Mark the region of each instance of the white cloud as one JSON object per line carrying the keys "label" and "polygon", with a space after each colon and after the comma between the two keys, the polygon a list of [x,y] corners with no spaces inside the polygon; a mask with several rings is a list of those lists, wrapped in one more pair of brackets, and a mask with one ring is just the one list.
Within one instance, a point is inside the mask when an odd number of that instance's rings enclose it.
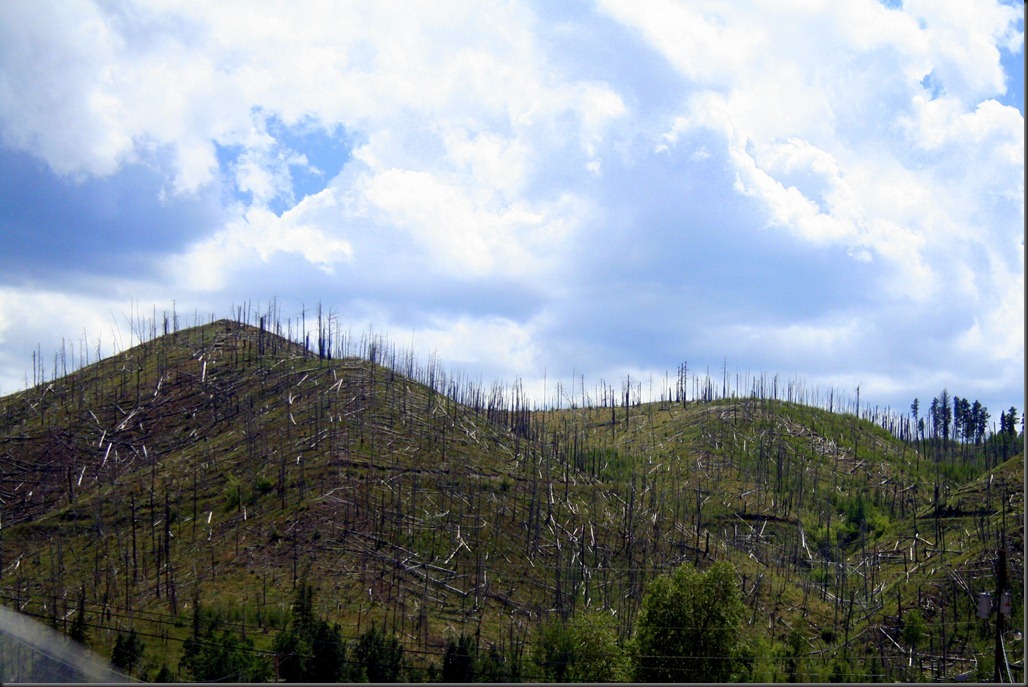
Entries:
{"label": "white cloud", "polygon": [[[24,38],[4,61],[4,75],[39,74],[38,61],[75,65],[44,70],[55,81],[49,90],[28,83],[8,87],[0,115],[6,143],[38,154],[61,174],[109,174],[129,158],[170,155],[170,192],[190,193],[216,180],[220,172],[214,144],[242,149],[228,172],[237,190],[250,194],[254,209],[291,197],[290,165],[305,165],[306,159],[281,149],[263,126],[262,116],[275,115],[288,125],[308,116],[327,128],[340,123],[366,140],[357,157],[369,168],[368,201],[408,228],[431,260],[452,261],[453,270],[479,275],[538,257],[531,246],[565,232],[573,205],[559,200],[567,192],[556,188],[547,203],[560,206],[560,218],[520,197],[541,170],[538,159],[556,148],[599,170],[596,149],[611,122],[626,113],[618,94],[599,82],[564,82],[536,59],[523,7],[473,3],[344,5],[318,2],[302,3],[284,13],[279,6],[255,3],[241,13],[235,5],[203,3],[113,7],[83,3],[8,18]],[[317,231],[302,239],[290,222],[274,223],[253,210],[242,220],[257,237],[242,242],[261,251],[285,249],[288,243],[315,240]],[[231,255],[247,256],[223,236],[213,240],[223,253],[206,265],[227,269]],[[288,232],[277,244],[261,226]],[[317,251],[293,248],[321,267]],[[570,132],[557,122],[566,114],[573,118]],[[224,283],[224,277],[210,276],[210,284]],[[230,225],[225,235],[243,233]]]}
{"label": "white cloud", "polygon": [[874,335],[866,326],[854,317],[843,318],[831,317],[819,322],[797,322],[781,325],[741,325],[730,327],[727,334],[739,340],[741,350],[766,347],[779,351],[788,351],[786,358],[794,367],[812,360],[826,367],[836,367],[841,360],[857,358],[857,353]]}
{"label": "white cloud", "polygon": [[[904,318],[943,339],[939,351],[982,349],[996,370],[1023,361],[1023,116],[996,101],[1005,88],[1000,51],[1021,49],[1020,7],[988,2],[910,0],[894,10],[875,0],[736,3],[728,0],[602,2],[599,10],[481,2],[261,3],[158,2],[110,4],[74,0],[59,4],[0,3],[0,142],[36,156],[62,176],[113,175],[132,163],[161,169],[168,194],[226,194],[224,225],[166,259],[164,270],[143,287],[106,277],[108,294],[138,287],[163,299],[171,291],[205,299],[247,287],[324,288],[401,328],[402,310],[434,318],[431,337],[460,361],[509,359],[530,368],[559,358],[579,321],[605,342],[594,350],[639,370],[659,346],[618,330],[662,321],[665,351],[701,340],[680,321],[695,318],[719,345],[781,362],[828,356],[851,340],[872,341],[882,365],[899,358]],[[289,131],[313,127],[353,148],[342,170],[328,168],[323,190],[300,192],[293,180],[315,162],[290,146],[272,123]],[[569,39],[576,25],[632,45],[631,57]],[[792,279],[805,258],[824,263],[803,273],[847,286],[767,284]],[[549,32],[543,21],[552,11],[571,29]],[[539,322],[546,310],[568,314],[568,324]],[[749,334],[733,326],[756,312],[761,317]],[[740,266],[721,264],[741,251],[750,261]],[[779,303],[780,293],[801,294],[797,304]],[[301,267],[295,277],[272,270]]]}
{"label": "white cloud", "polygon": [[71,1],[67,3],[4,3],[0,8],[0,133],[5,144],[30,151],[42,157],[59,173],[110,174],[133,153],[131,136],[111,125],[112,112],[117,106],[103,88],[104,67],[117,52],[119,40],[92,3]]}
{"label": "white cloud", "polygon": [[579,198],[568,195],[543,203],[491,198],[493,187],[462,176],[392,168],[375,174],[364,174],[350,191],[352,206],[361,207],[360,213],[375,224],[404,230],[424,257],[424,269],[465,279],[489,276],[536,276],[552,267],[549,256],[561,253],[587,211]]}
{"label": "white cloud", "polygon": [[1005,79],[1000,63],[999,47],[1014,48],[1023,44],[1023,33],[1016,31],[1016,18],[1024,13],[1014,6],[997,2],[973,3],[960,0],[912,0],[904,4],[905,9],[925,24],[927,54],[940,78],[947,83],[947,92],[960,98],[965,105],[973,105],[981,99],[1005,92]]}
{"label": "white cloud", "polygon": [[456,171],[466,173],[485,194],[475,199],[480,205],[487,206],[505,198],[516,197],[524,188],[530,162],[530,151],[527,143],[512,137],[502,136],[488,131],[470,132],[462,127],[443,133],[443,143]]}
{"label": "white cloud", "polygon": [[[931,285],[933,253],[983,239],[970,213],[980,213],[982,200],[996,194],[1010,199],[1023,193],[1023,116],[993,100],[973,100],[1003,91],[997,41],[1017,44],[1014,8],[992,4],[980,8],[961,1],[948,10],[933,3],[907,3],[908,12],[889,10],[876,1],[749,6],[714,1],[641,8],[631,3],[604,3],[609,12],[639,29],[687,77],[703,88],[691,95],[656,149],[667,150],[687,131],[704,128],[723,134],[738,178],[738,190],[765,203],[769,223],[814,242],[845,244],[856,260],[883,259],[889,266],[883,284],[897,293],[919,293],[914,284]],[[930,100],[919,83],[932,70],[956,94]],[[1003,233],[1021,230],[1010,219],[987,231]],[[935,156],[927,170],[924,156],[911,154],[911,145]],[[953,166],[938,165],[942,153]]]}
{"label": "white cloud", "polygon": [[[465,365],[477,366],[484,365],[493,370],[502,370],[506,377],[499,381],[514,382],[514,377],[527,371],[535,373],[539,365],[538,352],[532,325],[528,323],[520,323],[501,317],[473,318],[462,316],[451,321],[436,319],[432,325],[416,332],[417,347],[433,352],[459,369]],[[473,370],[463,370],[468,374],[473,374]]]}
{"label": "white cloud", "polygon": [[245,210],[240,218],[231,222],[218,233],[193,245],[184,255],[175,256],[168,261],[167,274],[183,289],[202,292],[209,292],[224,288],[234,273],[253,265],[254,261],[268,262],[275,254],[299,254],[310,264],[325,272],[331,273],[337,264],[350,261],[354,253],[351,244],[347,239],[334,236],[326,228],[337,224],[338,203],[332,190],[327,189],[308,197],[280,216],[259,205]]}
{"label": "white cloud", "polygon": [[[95,362],[98,354],[108,356],[136,343],[128,320],[122,317],[126,312],[123,308],[127,303],[114,298],[99,298],[88,291],[77,293],[58,292],[40,288],[28,290],[0,286],[0,341],[6,345],[0,352],[0,394],[12,393],[25,387],[25,382],[33,383],[33,352],[38,350],[42,358],[35,363],[46,379],[53,379],[55,370],[59,376],[64,369],[73,370],[86,361]],[[64,339],[64,361],[59,359]]]}

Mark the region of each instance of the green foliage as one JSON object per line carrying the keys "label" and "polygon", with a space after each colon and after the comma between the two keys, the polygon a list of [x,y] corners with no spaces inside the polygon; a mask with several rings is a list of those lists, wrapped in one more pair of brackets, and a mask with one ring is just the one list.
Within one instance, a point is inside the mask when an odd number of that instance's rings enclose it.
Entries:
{"label": "green foliage", "polygon": [[476,669],[476,680],[480,682],[519,682],[520,673],[517,662],[505,653],[500,646],[490,642],[485,653],[479,653]]}
{"label": "green foliage", "polygon": [[357,682],[398,682],[402,680],[403,658],[403,649],[397,637],[391,633],[387,635],[374,624],[359,637],[351,655],[351,674],[348,679]]}
{"label": "green foliage", "polygon": [[763,637],[750,637],[739,643],[738,658],[731,680],[735,682],[745,682],[766,683],[773,682],[775,677],[774,663],[768,643]]}
{"label": "green foliage", "polygon": [[256,480],[255,489],[256,493],[260,495],[265,495],[271,492],[275,487],[275,482],[269,478],[265,477],[261,477]]}
{"label": "green foliage", "polygon": [[252,640],[242,638],[228,629],[218,629],[216,619],[205,619],[200,606],[197,602],[194,608],[193,632],[184,642],[180,668],[191,676],[193,681],[259,682],[268,680],[272,675],[271,664],[265,657],[253,650]]}
{"label": "green foliage", "polygon": [[230,512],[239,508],[242,496],[240,483],[238,479],[235,475],[229,474],[226,483],[223,494],[223,512]]}
{"label": "green foliage", "polygon": [[864,490],[854,494],[833,494],[832,503],[844,513],[845,519],[840,530],[840,535],[844,543],[858,539],[862,533],[879,536],[884,532],[889,523],[888,517],[869,500]]}
{"label": "green foliage", "polygon": [[449,640],[442,660],[441,681],[451,683],[461,683],[474,682],[476,675],[475,665],[478,651],[471,637],[463,633],[455,640],[452,636]]}
{"label": "green foliage", "polygon": [[541,677],[547,682],[564,682],[573,653],[573,641],[567,625],[560,619],[551,618],[541,625],[533,653],[533,661],[541,670]]}
{"label": "green foliage", "polygon": [[68,634],[70,638],[80,644],[85,645],[87,641],[88,633],[85,614],[85,590],[83,587],[80,591],[77,610]]}
{"label": "green foliage", "polygon": [[831,670],[827,679],[833,683],[844,683],[857,682],[853,678],[853,669],[848,659],[842,656],[836,656],[831,663]]}
{"label": "green foliage", "polygon": [[904,614],[903,621],[903,626],[901,637],[904,643],[913,649],[917,649],[923,644],[928,632],[928,628],[927,624],[919,610],[913,609]]}
{"label": "green foliage", "polygon": [[618,643],[616,627],[610,614],[600,611],[586,611],[576,614],[567,622],[553,618],[541,626],[534,653],[534,661],[541,670],[543,679],[552,682],[613,682],[628,681],[631,675],[629,655]]}
{"label": "green foliage", "polygon": [[641,682],[656,682],[727,681],[737,669],[740,656],[740,623],[744,609],[735,569],[729,562],[717,562],[703,573],[688,565],[679,566],[672,574],[659,576],[652,582],[644,599],[636,631],[635,679]]}
{"label": "green foliage", "polygon": [[568,627],[571,649],[571,656],[566,675],[568,680],[574,682],[621,682],[630,680],[630,664],[628,655],[618,643],[616,627],[611,614],[599,611],[587,611],[573,615]]}
{"label": "green foliage", "polygon": [[449,638],[442,662],[442,668],[439,677],[440,681],[449,683],[490,682],[505,682],[516,681],[519,675],[516,664],[495,643],[490,643],[485,651],[481,651],[470,636],[462,633],[457,639]]}
{"label": "green foliage", "polygon": [[279,674],[286,682],[337,682],[345,677],[346,661],[346,649],[338,625],[331,625],[325,620],[315,616],[313,608],[314,589],[312,585],[305,581],[299,584],[291,610],[291,617],[288,628],[276,636],[273,647],[279,656]]}
{"label": "green foliage", "polygon": [[210,629],[199,637],[191,636],[184,643],[180,668],[189,673],[194,681],[202,681],[259,682],[268,680],[272,674],[271,666],[267,659],[253,651],[253,642],[249,639],[243,639],[229,629]]}
{"label": "green foliage", "polygon": [[178,681],[176,675],[166,664],[162,664],[160,668],[152,679],[152,682],[157,683],[172,683]]}
{"label": "green foliage", "polygon": [[116,638],[111,657],[112,666],[126,673],[131,673],[134,669],[143,655],[145,646],[132,628],[128,634],[119,632]]}
{"label": "green foliage", "polygon": [[804,636],[797,628],[793,628],[786,637],[785,646],[781,653],[785,672],[789,682],[802,682],[807,680],[802,679],[803,663],[802,656],[804,648]]}

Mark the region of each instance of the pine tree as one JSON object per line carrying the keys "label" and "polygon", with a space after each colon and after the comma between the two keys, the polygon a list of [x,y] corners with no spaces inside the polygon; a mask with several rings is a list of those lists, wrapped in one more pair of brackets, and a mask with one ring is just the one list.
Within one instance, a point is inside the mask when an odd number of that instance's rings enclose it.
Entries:
{"label": "pine tree", "polygon": [[279,674],[286,682],[336,682],[343,679],[346,662],[346,649],[338,625],[331,625],[325,620],[315,616],[313,605],[314,593],[313,586],[305,580],[298,585],[291,611],[291,616],[288,627],[276,637],[273,646],[279,657]]}
{"label": "pine tree", "polygon": [[272,675],[271,665],[267,659],[253,650],[252,640],[240,637],[227,628],[219,630],[216,619],[205,619],[197,597],[194,604],[193,632],[184,642],[180,668],[190,674],[193,681],[259,682],[268,680]]}
{"label": "pine tree", "polygon": [[111,658],[111,665],[126,673],[131,673],[143,655],[145,647],[133,628],[128,634],[119,632],[116,638]]}
{"label": "pine tree", "polygon": [[394,634],[387,635],[374,624],[370,628],[359,637],[351,658],[351,665],[356,674],[350,676],[351,681],[385,682],[401,682],[403,663],[403,648]]}
{"label": "pine tree", "polygon": [[462,632],[457,639],[450,637],[442,660],[441,681],[449,683],[467,683],[474,682],[476,677],[475,665],[478,651],[471,637]]}
{"label": "pine tree", "polygon": [[85,590],[83,586],[80,590],[78,601],[78,605],[75,617],[69,630],[68,635],[70,638],[80,644],[85,645],[87,641],[88,633],[85,620]]}

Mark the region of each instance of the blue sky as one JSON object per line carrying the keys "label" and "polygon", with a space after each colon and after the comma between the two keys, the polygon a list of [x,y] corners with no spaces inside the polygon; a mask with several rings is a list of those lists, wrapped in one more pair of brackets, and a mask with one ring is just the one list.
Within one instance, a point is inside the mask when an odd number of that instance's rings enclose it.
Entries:
{"label": "blue sky", "polygon": [[129,314],[161,309],[228,315],[235,304],[276,298],[284,318],[320,302],[356,333],[372,328],[478,380],[521,381],[540,403],[543,386],[584,374],[587,392],[604,381],[660,379],[679,365],[803,380],[808,387],[861,390],[862,400],[902,410],[941,391],[982,400],[993,412],[1024,404],[1024,4],[997,0],[729,2],[723,0],[562,2],[178,3],[69,1],[0,3],[0,394],[18,391],[31,376],[31,353],[85,340],[111,351],[131,343]]}

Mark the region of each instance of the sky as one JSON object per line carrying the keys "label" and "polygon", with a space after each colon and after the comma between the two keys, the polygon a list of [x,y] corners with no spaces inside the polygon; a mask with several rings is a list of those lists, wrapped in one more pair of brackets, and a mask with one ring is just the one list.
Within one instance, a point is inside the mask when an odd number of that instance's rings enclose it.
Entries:
{"label": "sky", "polygon": [[651,0],[443,2],[11,0],[0,4],[0,394],[15,393],[32,381],[33,351],[49,359],[63,344],[107,354],[133,344],[132,314],[175,309],[182,319],[229,316],[241,303],[276,301],[283,319],[320,305],[354,333],[373,331],[484,384],[520,380],[534,401],[548,402],[557,384],[618,385],[629,376],[648,387],[687,362],[691,371],[780,377],[820,389],[859,390],[864,402],[902,411],[943,391],[984,402],[996,421],[1005,407],[1024,408],[1024,8],[1012,0]]}

